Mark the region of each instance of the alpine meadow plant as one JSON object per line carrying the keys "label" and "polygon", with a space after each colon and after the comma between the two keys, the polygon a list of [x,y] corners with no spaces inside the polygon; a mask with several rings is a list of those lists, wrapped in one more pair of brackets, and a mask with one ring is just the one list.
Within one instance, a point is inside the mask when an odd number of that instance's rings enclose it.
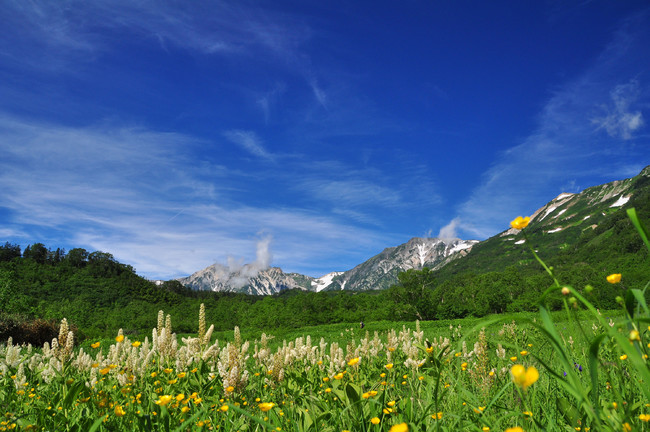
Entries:
{"label": "alpine meadow plant", "polygon": [[[587,284],[583,292],[575,287],[561,284],[550,267],[543,262],[531,245],[524,229],[528,224],[529,219],[520,217],[511,222],[512,227],[521,230],[533,255],[553,280],[553,284],[544,293],[539,303],[540,324],[533,320],[525,320],[542,334],[545,340],[553,349],[554,357],[546,358],[533,354],[551,379],[551,391],[558,391],[556,409],[567,422],[578,430],[632,430],[632,425],[647,423],[650,404],[650,365],[648,361],[650,322],[650,316],[645,295],[650,282],[642,289],[622,289],[617,299],[623,308],[624,318],[616,323],[607,320],[588,300],[593,288]],[[545,301],[551,293],[561,292],[568,323],[576,329],[578,337],[582,338],[581,346],[587,347],[587,379],[582,375],[583,367],[575,361],[574,341],[565,339],[552,319]],[[628,216],[646,246],[650,251],[650,243],[647,229],[642,225],[634,208],[627,209]],[[595,321],[596,332],[586,331],[582,319],[578,318],[577,311],[584,307]],[[513,377],[517,382],[525,384],[528,373],[521,367],[515,371],[513,366]],[[624,276],[620,274],[609,274],[605,279],[612,284],[619,284]],[[548,423],[539,427],[551,430],[557,425]]]}

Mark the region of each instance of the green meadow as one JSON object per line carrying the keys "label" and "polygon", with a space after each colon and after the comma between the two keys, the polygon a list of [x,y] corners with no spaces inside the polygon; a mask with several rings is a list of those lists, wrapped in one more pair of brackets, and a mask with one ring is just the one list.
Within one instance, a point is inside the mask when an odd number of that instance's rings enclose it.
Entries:
{"label": "green meadow", "polygon": [[[609,274],[606,282],[621,289],[616,310],[599,311],[590,300],[596,293],[590,284],[579,288],[563,284],[531,247],[531,254],[546,271],[551,285],[539,299],[536,312],[453,320],[394,322],[378,321],[361,324],[335,324],[265,332],[217,331],[206,320],[205,304],[196,311],[198,333],[175,334],[173,317],[160,310],[149,335],[130,336],[119,330],[113,338],[87,339],[78,345],[66,319],[61,322],[58,337],[41,347],[13,344],[11,340],[0,347],[0,430],[73,431],[353,431],[650,431],[650,314],[646,300],[647,286],[621,288],[625,274]],[[646,246],[650,249],[647,233],[632,210],[627,212]],[[562,309],[551,313],[545,302],[551,296],[561,297]],[[524,231],[528,222],[515,220],[513,226]]]}

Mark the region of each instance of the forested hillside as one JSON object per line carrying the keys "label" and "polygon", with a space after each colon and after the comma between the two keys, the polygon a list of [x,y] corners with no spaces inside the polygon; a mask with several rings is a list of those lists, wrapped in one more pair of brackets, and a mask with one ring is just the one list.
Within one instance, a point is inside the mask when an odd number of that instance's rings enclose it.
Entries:
{"label": "forested hillside", "polygon": [[67,253],[61,249],[51,250],[40,244],[30,245],[21,255],[20,246],[7,243],[0,247],[0,303],[2,307],[0,314],[0,331],[6,339],[9,329],[20,323],[37,318],[57,320],[65,317],[80,330],[80,334],[89,336],[111,334],[122,328],[127,332],[149,332],[155,325],[158,311],[162,309],[174,316],[175,330],[181,332],[196,331],[196,317],[200,303],[206,303],[206,319],[220,331],[236,327],[247,328],[297,327],[312,324],[390,319],[391,306],[384,296],[370,294],[342,293],[310,293],[298,291],[287,291],[275,296],[253,296],[242,294],[195,291],[185,288],[177,281],[168,281],[158,285],[137,275],[130,266],[119,263],[108,253],[73,249]]}
{"label": "forested hillside", "polygon": [[[594,288],[588,298],[599,308],[615,308],[615,298],[628,288],[642,288],[650,276],[650,257],[624,210],[634,206],[644,225],[650,226],[650,177],[647,172],[632,179],[625,186],[631,197],[624,205],[611,206],[608,201],[596,210],[587,208],[581,201],[573,206],[573,212],[592,212],[589,224],[568,221],[560,232],[542,223],[531,223],[526,229],[528,242],[524,244],[521,232],[505,232],[475,245],[470,253],[434,271],[427,268],[403,272],[399,276],[399,283],[386,290],[369,292],[309,292],[291,290],[270,296],[258,296],[190,290],[175,280],[157,284],[138,276],[132,267],[118,262],[110,253],[98,251],[51,249],[40,243],[21,248],[8,242],[0,246],[0,340],[13,336],[15,340],[34,338],[47,338],[54,322],[66,317],[82,337],[114,334],[121,327],[128,333],[144,335],[156,324],[157,313],[161,309],[175,317],[175,332],[197,332],[196,316],[201,302],[206,304],[206,320],[220,330],[228,330],[238,326],[243,329],[299,328],[306,325],[383,320],[422,320],[456,318],[535,309],[540,295],[552,282],[531,253],[530,246],[553,268],[561,283],[583,289],[589,284]],[[623,273],[622,284],[609,285],[604,277],[612,273]],[[554,298],[551,305],[560,306],[560,298]],[[598,189],[584,191],[598,193]]]}

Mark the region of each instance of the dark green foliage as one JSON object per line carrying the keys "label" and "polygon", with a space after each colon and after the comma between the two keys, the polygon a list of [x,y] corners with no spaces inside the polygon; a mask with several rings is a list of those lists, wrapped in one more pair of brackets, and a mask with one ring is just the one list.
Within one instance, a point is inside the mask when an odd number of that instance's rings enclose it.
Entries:
{"label": "dark green foliage", "polygon": [[14,344],[31,344],[35,346],[41,346],[46,342],[51,342],[53,338],[58,337],[59,323],[53,320],[35,319],[26,319],[23,317],[15,315],[10,315],[0,312],[0,341],[6,340],[11,336]]}
{"label": "dark green foliage", "polygon": [[399,283],[390,288],[388,294],[394,304],[394,313],[395,319],[408,320],[427,320],[434,319],[436,310],[432,289],[435,283],[435,275],[426,267],[421,270],[417,270],[411,269],[401,273],[398,276]]}
{"label": "dark green foliage", "polygon": [[11,261],[12,259],[21,257],[21,250],[19,245],[11,244],[7,241],[4,246],[0,246],[0,262]]}

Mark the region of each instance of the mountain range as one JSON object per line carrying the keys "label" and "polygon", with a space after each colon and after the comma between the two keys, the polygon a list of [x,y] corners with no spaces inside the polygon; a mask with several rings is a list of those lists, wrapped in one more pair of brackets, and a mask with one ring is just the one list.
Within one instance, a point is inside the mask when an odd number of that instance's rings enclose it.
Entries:
{"label": "mountain range", "polygon": [[[524,240],[520,230],[508,229],[484,241],[430,238],[414,238],[399,246],[387,248],[377,255],[347,271],[329,273],[319,278],[315,278],[295,273],[285,273],[278,267],[263,268],[250,264],[234,268],[217,263],[179,280],[185,286],[193,289],[227,292],[238,292],[257,295],[270,295],[289,289],[298,289],[315,292],[341,290],[364,291],[385,289],[397,283],[399,272],[427,267],[435,271],[444,268],[447,273],[453,273],[470,268],[478,262],[489,260],[492,268],[505,268],[508,257]],[[526,232],[536,235],[536,243],[543,244],[546,253],[569,248],[591,231],[596,232],[598,227],[614,213],[632,204],[636,198],[648,197],[650,189],[650,165],[634,177],[588,188],[579,193],[562,193],[530,215],[530,222]]]}

